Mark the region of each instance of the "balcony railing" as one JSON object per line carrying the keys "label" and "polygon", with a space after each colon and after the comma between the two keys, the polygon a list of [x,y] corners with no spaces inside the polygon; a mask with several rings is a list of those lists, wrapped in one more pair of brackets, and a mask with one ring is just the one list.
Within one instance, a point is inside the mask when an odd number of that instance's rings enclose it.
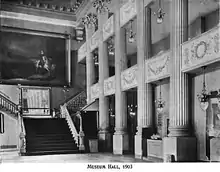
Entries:
{"label": "balcony railing", "polygon": [[4,96],[0,94],[0,108],[6,111],[9,111],[10,113],[17,114],[18,110],[18,105],[17,105],[10,100]]}

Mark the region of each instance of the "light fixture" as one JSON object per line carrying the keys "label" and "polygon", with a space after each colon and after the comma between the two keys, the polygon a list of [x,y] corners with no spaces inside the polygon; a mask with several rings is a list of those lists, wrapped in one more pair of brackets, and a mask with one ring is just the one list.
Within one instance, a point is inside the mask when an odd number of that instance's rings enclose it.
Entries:
{"label": "light fixture", "polygon": [[86,16],[82,18],[82,22],[84,26],[90,27],[94,26],[92,27],[96,27],[97,23],[97,16],[95,14],[91,13],[90,13],[86,15],[84,15]]}
{"label": "light fixture", "polygon": [[159,96],[158,100],[155,101],[156,105],[157,112],[160,113],[162,112],[165,105],[165,101],[162,100],[162,96],[161,87],[161,83],[159,88],[160,88]]}
{"label": "light fixture", "polygon": [[114,110],[110,108],[109,111],[110,117],[113,117],[111,118],[115,117],[115,115],[113,111]]}
{"label": "light fixture", "polygon": [[69,92],[68,86],[64,86],[63,88],[64,98],[66,104],[67,97],[66,93]]}
{"label": "light fixture", "polygon": [[82,29],[76,29],[75,32],[75,40],[79,42],[83,41],[84,39],[84,30]]}
{"label": "light fixture", "polygon": [[95,66],[98,66],[99,65],[98,54],[99,53],[95,52],[93,54],[93,58]]}
{"label": "light fixture", "polygon": [[133,43],[135,41],[135,37],[136,33],[134,33],[132,25],[133,21],[132,19],[130,22],[130,31],[126,33],[129,35],[128,40],[129,43]]}
{"label": "light fixture", "polygon": [[116,53],[113,51],[115,51],[114,47],[114,43],[113,38],[110,38],[109,42],[108,40],[108,51],[109,55],[113,55],[112,56]]}
{"label": "light fixture", "polygon": [[95,8],[97,13],[102,13],[109,12],[109,9],[107,5],[108,4],[112,3],[111,2],[111,0],[95,0],[93,3],[93,7]]}
{"label": "light fixture", "polygon": [[203,87],[201,93],[197,95],[198,99],[200,103],[200,106],[202,110],[206,111],[209,105],[208,98],[209,100],[209,95],[211,95],[207,92],[206,88],[205,75],[205,71],[206,67],[204,67],[206,66],[202,67],[203,71]]}
{"label": "light fixture", "polygon": [[163,12],[163,10],[161,6],[161,0],[159,0],[159,8],[157,12],[154,12],[154,15],[157,16],[157,20],[156,20],[158,24],[161,24],[162,23],[164,18],[165,12]]}

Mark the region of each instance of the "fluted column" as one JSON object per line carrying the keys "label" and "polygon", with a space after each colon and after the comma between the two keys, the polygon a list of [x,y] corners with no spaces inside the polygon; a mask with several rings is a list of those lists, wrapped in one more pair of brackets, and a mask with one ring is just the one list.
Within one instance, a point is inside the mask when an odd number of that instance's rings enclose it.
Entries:
{"label": "fluted column", "polygon": [[[137,127],[137,132],[135,138],[135,155],[137,158],[142,157],[143,148],[142,141],[142,137],[143,129],[146,128],[147,132],[146,134],[151,135],[152,133],[150,132],[152,127],[152,91],[151,84],[146,84],[145,81],[146,76],[145,69],[145,60],[150,57],[148,57],[150,53],[150,47],[151,41],[149,41],[150,39],[150,34],[149,30],[151,26],[150,19],[151,16],[149,12],[149,9],[147,9],[147,17],[145,17],[145,10],[144,4],[144,0],[138,0],[137,2],[136,0],[137,6],[137,31],[138,29],[137,36],[137,54],[138,76],[138,94],[138,107],[137,122],[138,120]],[[147,25],[145,30],[145,18],[146,18]]]}
{"label": "fluted column", "polygon": [[188,34],[187,30],[188,26],[188,0],[172,0],[171,3],[171,19],[172,17],[171,24],[171,48],[172,56],[171,61],[172,65],[170,80],[170,112],[169,116],[170,120],[169,129],[170,133],[169,133],[168,137],[163,138],[163,156],[165,161],[170,155],[174,156],[174,160],[179,162],[180,161],[187,161],[187,162],[191,161],[195,162],[197,157],[196,150],[196,137],[190,137],[189,132],[189,122],[187,101],[188,95],[188,86],[187,82],[188,82],[187,74],[181,72],[181,59],[182,61],[181,52],[181,44],[187,40]]}
{"label": "fluted column", "polygon": [[126,69],[127,64],[127,60],[125,48],[126,42],[126,34],[124,29],[120,27],[120,1],[115,1],[115,8],[116,6],[115,13],[115,71],[116,87],[115,100],[115,132],[113,138],[113,150],[114,154],[124,154],[122,153],[129,150],[127,127],[127,115],[126,98],[126,94],[121,89],[121,72],[125,69]]}
{"label": "fluted column", "polygon": [[86,35],[87,47],[86,64],[86,74],[87,78],[86,76],[87,84],[87,104],[89,104],[91,100],[90,89],[93,84],[94,84],[95,78],[95,66],[93,58],[93,53],[91,52],[90,51],[89,43],[88,42],[92,35],[93,35],[95,28],[92,26],[86,26]]}
{"label": "fluted column", "polygon": [[169,136],[188,136],[189,132],[188,131],[189,123],[187,101],[187,88],[188,90],[187,82],[188,80],[187,75],[182,73],[181,70],[182,55],[181,50],[181,44],[188,39],[188,0],[176,0],[171,2],[171,7],[172,5],[171,11],[172,21],[171,34],[172,64],[172,68],[170,82],[170,91],[171,89],[170,96],[171,100],[170,113],[170,126],[169,128],[170,132]]}
{"label": "fluted column", "polygon": [[102,34],[102,30],[103,24],[107,21],[108,17],[108,13],[102,13],[98,14],[98,19],[100,35],[99,45],[98,49],[99,53],[99,91],[99,129],[99,149],[102,151],[109,151],[111,146],[111,139],[109,131],[109,102],[108,97],[105,97],[104,94],[104,80],[109,77],[109,73],[108,58],[107,43],[105,42],[103,42]]}

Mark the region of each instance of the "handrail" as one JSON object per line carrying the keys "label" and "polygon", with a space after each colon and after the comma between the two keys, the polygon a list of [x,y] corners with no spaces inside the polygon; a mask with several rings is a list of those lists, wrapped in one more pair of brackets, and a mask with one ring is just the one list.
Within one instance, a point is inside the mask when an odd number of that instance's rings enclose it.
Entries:
{"label": "handrail", "polygon": [[84,91],[81,90],[81,91],[73,95],[66,99],[67,100],[61,101],[63,102],[59,104],[63,105],[68,102],[70,102],[76,97],[80,96]]}
{"label": "handrail", "polygon": [[67,106],[74,100],[78,98],[78,97],[85,96],[87,95],[85,95],[86,93],[87,92],[83,91],[81,92],[75,96],[70,99],[66,102]]}
{"label": "handrail", "polygon": [[18,105],[17,105],[13,102],[1,94],[0,95],[0,108],[4,109],[11,112],[12,113],[16,114],[18,111]]}
{"label": "handrail", "polygon": [[77,145],[78,147],[79,145],[79,135],[73,122],[69,113],[67,109],[67,105],[65,103],[64,105],[60,105],[61,112],[62,116],[64,116],[70,128],[72,134]]}

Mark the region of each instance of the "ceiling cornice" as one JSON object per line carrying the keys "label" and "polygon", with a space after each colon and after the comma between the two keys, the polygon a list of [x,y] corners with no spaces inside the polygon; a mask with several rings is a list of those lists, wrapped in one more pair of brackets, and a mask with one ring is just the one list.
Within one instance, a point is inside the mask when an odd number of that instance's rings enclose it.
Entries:
{"label": "ceiling cornice", "polygon": [[33,22],[40,23],[55,25],[62,26],[72,27],[76,27],[77,25],[78,24],[74,21],[64,20],[46,17],[31,15],[22,13],[18,13],[6,11],[1,11],[0,16],[0,18],[13,19]]}

